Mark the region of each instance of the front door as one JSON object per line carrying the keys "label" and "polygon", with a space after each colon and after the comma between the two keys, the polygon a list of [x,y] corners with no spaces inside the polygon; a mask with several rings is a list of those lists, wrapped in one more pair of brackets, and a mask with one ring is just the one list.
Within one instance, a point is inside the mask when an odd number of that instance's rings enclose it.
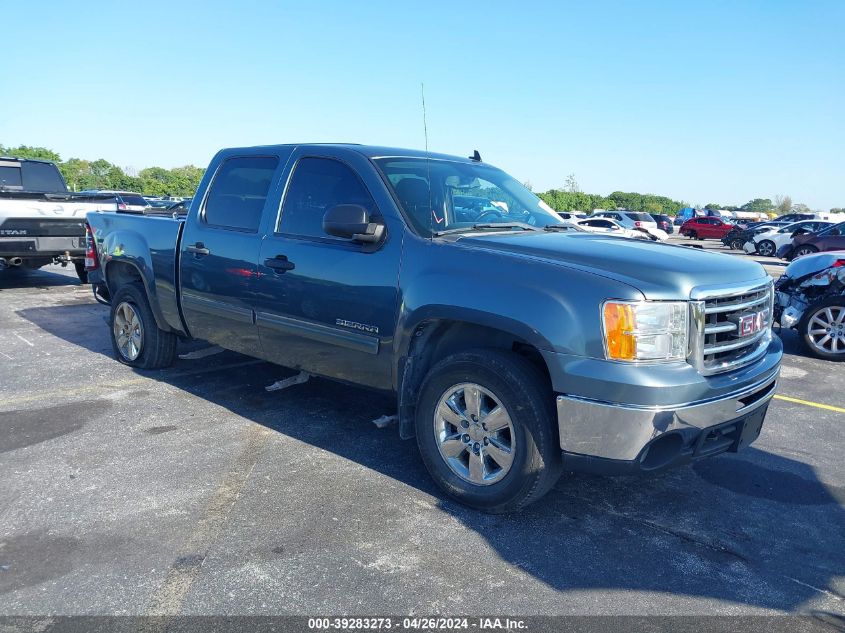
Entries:
{"label": "front door", "polygon": [[391,388],[392,346],[398,307],[398,283],[403,225],[386,216],[387,233],[381,245],[364,244],[327,235],[322,228],[323,216],[328,209],[338,204],[357,204],[366,207],[372,215],[382,215],[370,192],[372,188],[383,186],[364,157],[356,154],[344,155],[344,159],[311,154],[295,156],[279,220],[274,227],[269,227],[262,245],[258,266],[256,317],[264,358],[282,365],[322,375],[385,389]]}
{"label": "front door", "polygon": [[259,228],[269,192],[279,170],[280,157],[272,155],[232,157],[225,160],[217,168],[206,197],[197,213],[188,216],[181,241],[180,266],[181,298],[184,317],[191,336],[209,341],[228,349],[256,356],[259,350],[258,332],[254,317],[253,304],[261,239]]}

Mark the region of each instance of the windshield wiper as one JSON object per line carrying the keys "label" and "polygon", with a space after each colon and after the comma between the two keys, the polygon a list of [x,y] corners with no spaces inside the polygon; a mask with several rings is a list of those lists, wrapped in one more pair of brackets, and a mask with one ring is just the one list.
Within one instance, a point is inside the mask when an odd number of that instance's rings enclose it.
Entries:
{"label": "windshield wiper", "polygon": [[514,222],[510,223],[479,223],[466,227],[460,227],[437,232],[434,233],[435,237],[444,235],[464,232],[494,229],[501,229],[508,230],[517,229],[533,231],[538,231],[543,229],[522,222]]}
{"label": "windshield wiper", "polygon": [[549,232],[561,232],[578,231],[574,227],[570,225],[560,224],[554,224],[543,227],[543,230]]}

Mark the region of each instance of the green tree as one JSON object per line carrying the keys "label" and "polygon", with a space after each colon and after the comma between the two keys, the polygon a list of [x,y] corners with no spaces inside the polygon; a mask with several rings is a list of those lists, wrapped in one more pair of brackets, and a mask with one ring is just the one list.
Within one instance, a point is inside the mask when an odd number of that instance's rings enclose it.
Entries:
{"label": "green tree", "polygon": [[55,162],[60,162],[60,155],[53,151],[43,147],[37,147],[21,145],[13,148],[0,145],[0,156],[12,156],[22,158],[30,158],[48,160]]}
{"label": "green tree", "polygon": [[762,212],[769,212],[773,210],[774,206],[770,199],[755,198],[740,207],[741,211]]}

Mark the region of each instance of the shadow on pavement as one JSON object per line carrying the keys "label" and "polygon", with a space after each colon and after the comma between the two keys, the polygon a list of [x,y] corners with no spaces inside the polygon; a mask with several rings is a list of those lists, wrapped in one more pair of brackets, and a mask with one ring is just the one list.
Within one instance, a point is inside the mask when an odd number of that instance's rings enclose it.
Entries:
{"label": "shadow on pavement", "polygon": [[[559,591],[597,588],[659,592],[713,598],[751,606],[790,611],[801,610],[812,598],[825,597],[845,601],[834,581],[845,576],[845,488],[820,481],[811,464],[753,448],[737,455],[725,455],[649,478],[606,478],[582,475],[566,475],[544,499],[516,515],[486,516],[447,500],[434,485],[419,459],[414,441],[397,443],[397,428],[377,429],[372,420],[395,409],[393,398],[321,379],[268,395],[263,387],[293,372],[263,362],[247,370],[226,371],[227,366],[246,359],[228,351],[196,361],[178,360],[173,369],[137,373],[174,386],[267,428],[345,458],[439,499],[438,507],[483,537],[501,558]],[[80,306],[24,309],[17,313],[56,336],[96,352],[110,348],[100,306],[87,306],[93,316],[81,329],[79,319],[91,316]],[[221,371],[187,376],[184,370],[200,366]]]}
{"label": "shadow on pavement", "polygon": [[19,267],[10,268],[0,271],[0,293],[5,290],[25,288],[44,288],[60,286],[68,286],[81,285],[75,274],[67,274],[51,266],[40,269],[30,269]]}

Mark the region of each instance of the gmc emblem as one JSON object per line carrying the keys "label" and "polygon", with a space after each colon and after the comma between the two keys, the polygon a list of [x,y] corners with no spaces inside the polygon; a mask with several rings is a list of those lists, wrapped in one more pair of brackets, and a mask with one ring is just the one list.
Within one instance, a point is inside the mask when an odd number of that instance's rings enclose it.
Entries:
{"label": "gmc emblem", "polygon": [[738,332],[740,337],[744,337],[752,335],[764,329],[765,323],[764,312],[758,312],[753,314],[740,316],[738,323]]}

